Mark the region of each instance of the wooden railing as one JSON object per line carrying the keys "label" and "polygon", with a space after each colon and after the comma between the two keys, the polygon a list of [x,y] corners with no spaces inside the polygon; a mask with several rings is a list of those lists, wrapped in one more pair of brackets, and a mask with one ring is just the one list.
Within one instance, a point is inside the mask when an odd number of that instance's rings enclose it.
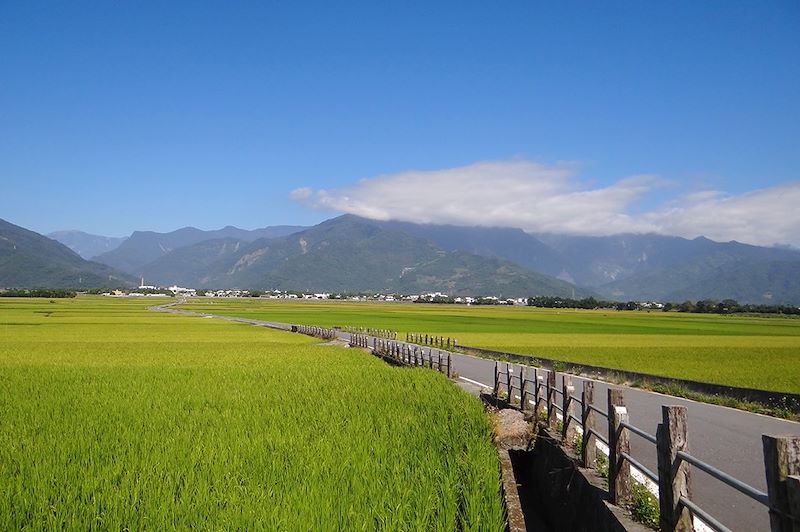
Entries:
{"label": "wooden railing", "polygon": [[334,329],[305,325],[292,325],[290,331],[330,340],[335,339],[337,335],[337,331]]}
{"label": "wooden railing", "polygon": [[393,340],[387,340],[363,334],[351,333],[349,343],[350,347],[359,347],[369,349],[374,354],[398,364],[415,367],[425,367],[436,370],[447,375],[448,379],[452,377],[452,366],[451,353],[431,348],[427,348]]}
{"label": "wooden railing", "polygon": [[[660,527],[661,531],[694,530],[694,517],[718,532],[731,530],[692,500],[690,468],[705,473],[763,505],[769,514],[771,529],[775,532],[800,532],[800,436],[762,435],[763,452],[768,492],[763,492],[690,454],[686,406],[662,405],[662,417],[654,435],[630,423],[622,389],[608,388],[607,411],[603,410],[594,404],[594,382],[584,381],[581,397],[575,396],[570,375],[562,375],[560,390],[556,385],[556,372],[496,362],[493,392],[495,401],[505,400],[509,405],[525,411],[532,410],[541,423],[554,432],[559,427],[563,444],[573,446],[581,433],[581,466],[592,469],[597,467],[598,440],[608,447],[608,490],[611,502],[621,506],[631,501],[632,468],[656,484],[659,503]],[[655,446],[657,457],[657,472],[652,471],[631,454],[630,439],[633,435]],[[597,416],[602,416],[607,424],[608,439],[597,432]],[[579,416],[572,414],[579,405]]]}
{"label": "wooden railing", "polygon": [[453,338],[429,334],[415,333],[406,333],[406,342],[422,345],[427,345],[449,350],[457,348],[457,340]]}

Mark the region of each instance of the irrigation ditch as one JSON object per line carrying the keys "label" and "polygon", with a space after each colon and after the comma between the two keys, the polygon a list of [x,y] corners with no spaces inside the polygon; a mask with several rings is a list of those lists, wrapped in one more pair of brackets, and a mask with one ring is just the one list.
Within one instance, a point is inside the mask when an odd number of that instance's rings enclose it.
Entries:
{"label": "irrigation ditch", "polygon": [[[534,484],[545,475],[548,479],[550,491],[562,492],[558,498],[548,497],[548,489],[537,490],[540,507],[545,509],[577,498],[583,500],[586,482],[597,487],[591,474],[606,478],[604,500],[613,506],[629,508],[631,515],[649,526],[663,531],[707,529],[723,532],[732,530],[693,499],[692,480],[694,471],[708,475],[762,505],[773,532],[797,531],[800,524],[800,436],[762,435],[763,457],[767,491],[762,491],[690,454],[686,406],[661,406],[662,417],[653,434],[630,423],[622,389],[607,389],[606,411],[594,402],[594,385],[592,381],[585,382],[580,396],[575,395],[570,374],[561,374],[561,387],[557,386],[557,371],[533,369],[532,376],[519,367],[516,376],[510,363],[496,363],[493,389],[487,400],[500,407],[529,412],[540,433],[530,457]],[[631,453],[631,440],[635,436],[656,447],[657,467],[655,473]],[[583,480],[575,484],[558,480],[567,470],[571,480],[578,473]],[[603,423],[607,429],[605,438],[598,430]],[[572,523],[565,528],[581,527],[581,523]],[[561,530],[563,523],[554,525]]]}

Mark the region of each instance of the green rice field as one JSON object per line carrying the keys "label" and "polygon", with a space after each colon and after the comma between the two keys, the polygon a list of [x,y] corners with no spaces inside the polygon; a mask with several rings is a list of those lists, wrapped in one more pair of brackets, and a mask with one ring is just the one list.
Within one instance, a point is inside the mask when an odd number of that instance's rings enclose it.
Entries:
{"label": "green rice field", "polygon": [[[172,529],[233,530],[500,530],[504,528],[497,459],[481,404],[433,371],[391,367],[360,350],[325,345],[309,337],[240,324],[146,311],[152,300],[79,297],[71,300],[0,299],[0,530],[43,529],[167,530]],[[226,310],[265,313],[288,306],[232,306]],[[318,322],[324,311],[303,321]]]}
{"label": "green rice field", "polygon": [[788,317],[770,317],[603,310],[541,309],[525,307],[442,305],[329,301],[256,300],[196,298],[183,306],[190,310],[294,323],[327,326],[360,326],[398,330],[404,338],[405,332],[418,332],[457,338],[460,344],[673,377],[736,386],[800,393],[800,319]]}

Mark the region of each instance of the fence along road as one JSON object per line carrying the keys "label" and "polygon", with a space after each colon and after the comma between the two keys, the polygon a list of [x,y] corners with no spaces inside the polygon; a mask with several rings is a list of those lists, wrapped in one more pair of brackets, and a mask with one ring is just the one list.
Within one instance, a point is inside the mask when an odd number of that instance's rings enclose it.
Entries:
{"label": "fence along road", "polygon": [[[701,403],[648,391],[593,380],[595,404],[604,410],[608,388],[623,389],[630,424],[653,433],[662,418],[661,405],[674,405],[685,406],[687,411],[690,454],[724,471],[734,477],[762,491],[767,491],[761,438],[763,434],[800,436],[800,423],[770,417],[720,406]],[[692,471],[692,501],[733,530],[770,531],[769,516],[764,506],[700,471]],[[452,371],[466,382],[482,383],[490,392],[494,382],[495,361],[457,353],[451,353]],[[292,324],[198,313],[170,308],[180,302],[152,307],[153,310],[219,319],[291,331]],[[657,459],[654,446],[633,435],[630,439],[631,455],[649,469],[657,471]],[[580,396],[583,390],[583,382],[590,379],[572,376],[575,395]],[[608,440],[606,420],[598,419],[596,423],[597,432]],[[337,336],[349,341],[350,333],[339,331]],[[520,372],[521,365],[511,364],[515,371]],[[556,386],[561,388],[561,377]],[[547,371],[539,370],[543,376]]]}
{"label": "fence along road", "polygon": [[[724,471],[734,477],[762,491],[767,491],[761,434],[800,436],[800,423],[770,417],[734,409],[692,401],[629,387],[610,384],[600,381],[571,376],[576,396],[581,397],[584,382],[591,380],[594,384],[595,405],[605,411],[608,388],[623,390],[630,423],[653,434],[662,418],[661,407],[667,405],[685,406],[687,410],[689,447],[692,455]],[[694,470],[692,474],[693,501],[732,530],[770,531],[769,513],[764,506],[700,471]],[[494,382],[495,361],[465,355],[453,354],[453,368],[459,375],[485,384],[490,390]],[[634,458],[653,471],[658,470],[655,446],[632,434],[630,438],[631,452]],[[596,430],[608,441],[608,433],[605,419],[595,419]],[[522,366],[511,364],[518,376]],[[547,370],[538,370],[539,374],[547,378]],[[561,377],[558,377],[556,388],[561,390]]]}

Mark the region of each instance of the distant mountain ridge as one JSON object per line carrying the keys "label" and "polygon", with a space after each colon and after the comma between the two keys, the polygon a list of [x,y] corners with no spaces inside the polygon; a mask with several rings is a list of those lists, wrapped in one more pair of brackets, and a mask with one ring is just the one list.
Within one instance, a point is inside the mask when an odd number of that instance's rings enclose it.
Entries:
{"label": "distant mountain ridge", "polygon": [[61,243],[34,232],[0,219],[0,287],[17,288],[45,287],[50,288],[91,288],[113,286],[133,286],[133,277],[102,264],[87,261]]}
{"label": "distant mountain ridge", "polygon": [[115,249],[95,257],[97,261],[137,276],[141,275],[143,266],[159,258],[176,249],[209,240],[224,238],[232,238],[247,242],[251,242],[260,238],[273,238],[290,234],[305,228],[301,226],[280,225],[251,230],[245,230],[230,226],[217,230],[205,231],[191,227],[187,227],[167,233],[161,233],[149,231],[135,231],[128,239]]}
{"label": "distant mountain ridge", "polygon": [[90,260],[96,256],[114,250],[129,237],[110,237],[91,234],[75,230],[66,230],[50,233],[46,236],[65,245],[85,259]]}
{"label": "distant mountain ridge", "polygon": [[554,276],[561,274],[566,266],[564,259],[556,252],[533,235],[526,233],[520,229],[499,227],[468,227],[448,225],[422,224],[415,224],[407,222],[386,221],[375,223],[382,227],[404,232],[427,240],[448,251],[462,251],[488,257],[504,258],[535,271]]}
{"label": "distant mountain ridge", "polygon": [[654,234],[624,234],[600,237],[547,234],[529,234],[513,228],[462,227],[389,221],[378,223],[385,227],[406,231],[449,250],[459,249],[485,256],[506,258],[533,270],[563,279],[597,292],[604,298],[618,300],[650,300],[673,301],[732,298],[743,302],[769,304],[800,304],[800,277],[791,273],[800,261],[799,250],[783,247],[766,248],[734,242],[715,242],[703,237],[692,239]]}
{"label": "distant mountain ridge", "polygon": [[212,232],[189,227],[168,233],[136,232],[115,249],[100,255],[97,260],[153,283],[206,287],[273,288],[322,291],[385,291],[408,292],[436,291],[475,295],[556,295],[566,297],[588,295],[617,300],[648,300],[673,301],[732,298],[744,303],[771,304],[800,304],[800,250],[786,247],[761,247],[734,242],[715,242],[703,237],[691,239],[653,234],[627,234],[599,237],[525,233],[521,229],[497,227],[471,227],[370,220],[346,214],[311,227],[279,226],[250,231],[229,226]]}
{"label": "distant mountain ridge", "polygon": [[[455,294],[498,295],[519,297],[536,294],[560,295],[565,297],[584,296],[590,292],[543,274],[533,272],[507,260],[483,257],[461,251],[445,251],[426,241],[404,232],[388,229],[375,222],[349,215],[344,215],[291,235],[271,239],[263,238],[250,243],[226,239],[206,241],[175,251],[143,268],[147,278],[160,282],[180,281],[188,285],[203,287],[236,286],[245,288],[359,292],[365,291],[414,293],[436,291]],[[191,264],[204,264],[204,268],[193,270]]]}

